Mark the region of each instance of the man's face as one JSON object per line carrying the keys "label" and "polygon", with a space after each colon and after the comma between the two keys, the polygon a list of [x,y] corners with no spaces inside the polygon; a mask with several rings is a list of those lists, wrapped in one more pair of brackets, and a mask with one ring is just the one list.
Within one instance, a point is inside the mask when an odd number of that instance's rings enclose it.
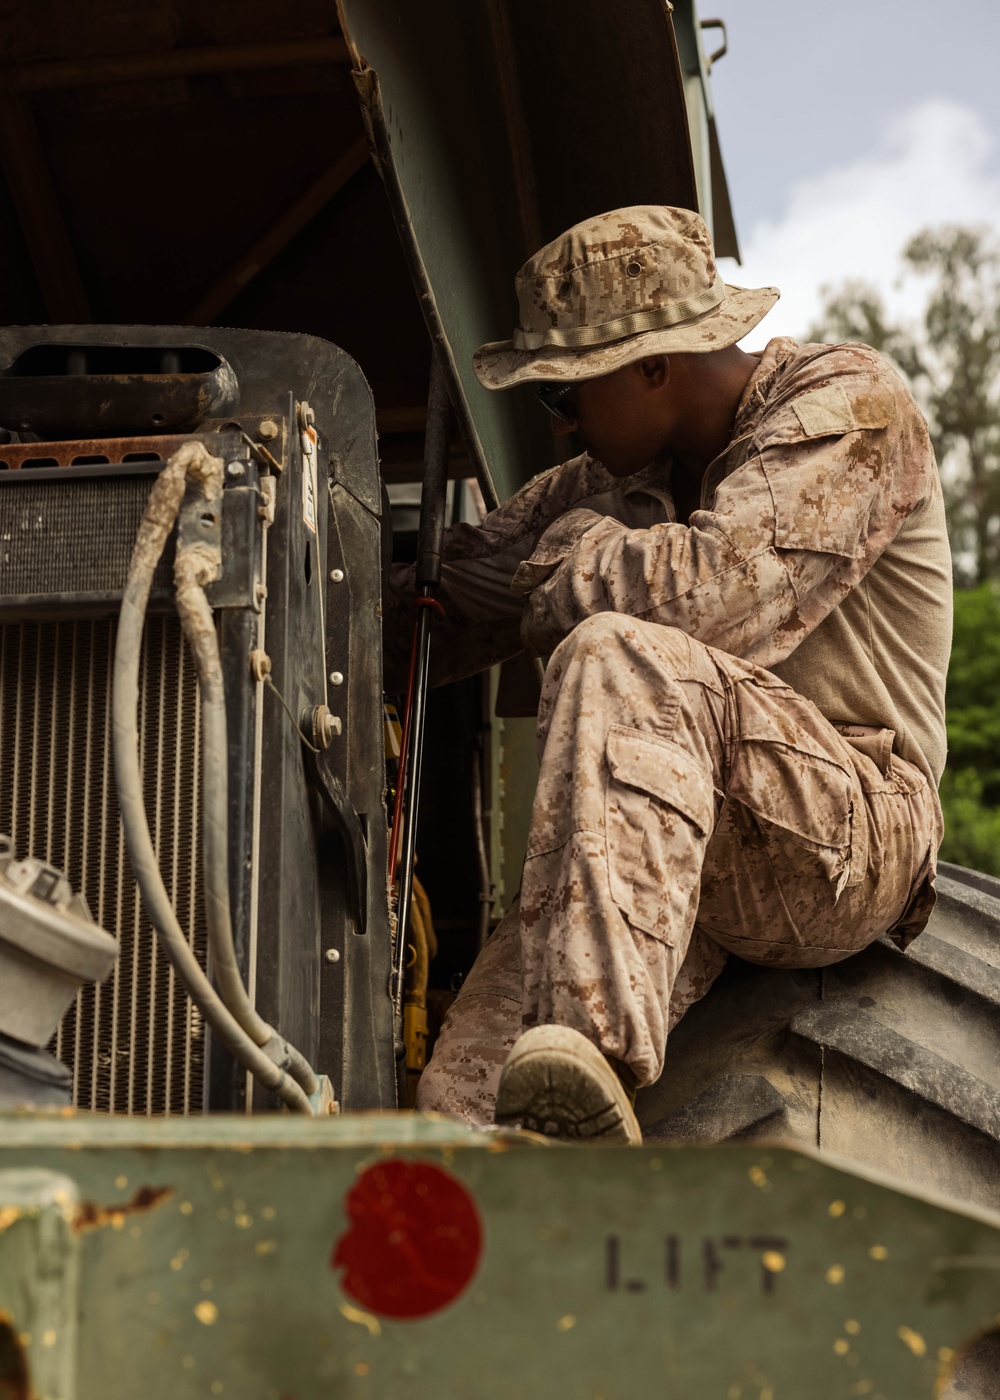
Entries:
{"label": "man's face", "polygon": [[558,422],[554,428],[559,436],[575,435],[591,455],[616,477],[627,477],[647,466],[669,443],[671,425],[669,371],[666,356],[629,364],[607,375],[581,382],[560,406],[576,420],[572,424]]}

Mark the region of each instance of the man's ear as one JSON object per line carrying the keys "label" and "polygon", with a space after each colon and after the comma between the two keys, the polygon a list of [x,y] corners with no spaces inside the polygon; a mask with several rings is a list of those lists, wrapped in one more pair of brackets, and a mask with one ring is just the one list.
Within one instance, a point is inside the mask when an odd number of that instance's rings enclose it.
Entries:
{"label": "man's ear", "polygon": [[670,359],[665,353],[646,357],[638,362],[639,373],[648,388],[662,388],[670,379]]}

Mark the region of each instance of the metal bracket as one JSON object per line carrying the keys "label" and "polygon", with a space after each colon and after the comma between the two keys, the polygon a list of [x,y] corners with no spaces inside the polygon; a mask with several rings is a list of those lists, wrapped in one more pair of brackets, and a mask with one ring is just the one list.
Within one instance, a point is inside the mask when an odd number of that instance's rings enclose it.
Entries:
{"label": "metal bracket", "polygon": [[721,59],[728,52],[728,38],[725,20],[716,18],[700,20],[699,25],[702,32],[713,28],[722,30],[722,46],[706,57],[707,66],[710,71],[714,63]]}
{"label": "metal bracket", "polygon": [[368,847],[360,819],[339,779],[328,771],[318,754],[306,751],[306,760],[309,772],[342,840],[346,857],[347,882],[352,915],[357,933],[363,935],[367,930],[367,893]]}

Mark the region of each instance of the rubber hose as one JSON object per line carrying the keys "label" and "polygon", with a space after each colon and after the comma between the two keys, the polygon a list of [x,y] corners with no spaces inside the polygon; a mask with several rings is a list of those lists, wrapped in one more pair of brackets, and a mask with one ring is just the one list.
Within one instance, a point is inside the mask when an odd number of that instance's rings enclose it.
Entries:
{"label": "rubber hose", "polygon": [[201,442],[185,442],[173,455],[154,485],[139,528],[120,611],[113,672],[113,737],[117,791],[127,846],[144,901],[161,946],[208,1023],[235,1057],[265,1087],[277,1093],[293,1111],[310,1115],[313,1111],[307,1094],[245,1033],[223,1003],[195,957],[174,912],[159,869],[146,816],[139,763],[137,721],[139,664],[146,610],[154,572],[177,517],[189,472],[214,462]]}
{"label": "rubber hose", "polygon": [[207,921],[213,976],[223,1002],[249,1037],[294,1078],[309,1095],[319,1088],[315,1073],[304,1056],[280,1036],[257,1012],[247,993],[237,961],[233,942],[228,869],[228,742],[223,675],[213,614],[199,579],[197,550],[178,554],[175,564],[176,603],[184,633],[195,660],[201,694],[202,752],[202,804],[204,831],[204,880]]}

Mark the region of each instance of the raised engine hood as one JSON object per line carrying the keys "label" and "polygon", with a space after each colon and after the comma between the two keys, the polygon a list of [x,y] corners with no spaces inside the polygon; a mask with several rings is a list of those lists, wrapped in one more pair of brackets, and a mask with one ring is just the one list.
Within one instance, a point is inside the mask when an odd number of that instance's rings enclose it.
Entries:
{"label": "raised engine hood", "polygon": [[370,139],[431,336],[444,359],[466,440],[487,499],[503,498],[556,459],[552,436],[529,388],[494,394],[482,389],[472,372],[472,354],[482,342],[507,338],[517,320],[512,277],[528,255],[567,227],[593,213],[635,203],[666,203],[699,209],[711,221],[714,201],[718,252],[737,254],[717,144],[698,140],[699,120],[714,132],[707,90],[707,69],[690,0],[675,13],[665,0],[630,0],[627,6],[596,0],[426,0],[339,0],[340,18],[354,61],[354,74]]}

